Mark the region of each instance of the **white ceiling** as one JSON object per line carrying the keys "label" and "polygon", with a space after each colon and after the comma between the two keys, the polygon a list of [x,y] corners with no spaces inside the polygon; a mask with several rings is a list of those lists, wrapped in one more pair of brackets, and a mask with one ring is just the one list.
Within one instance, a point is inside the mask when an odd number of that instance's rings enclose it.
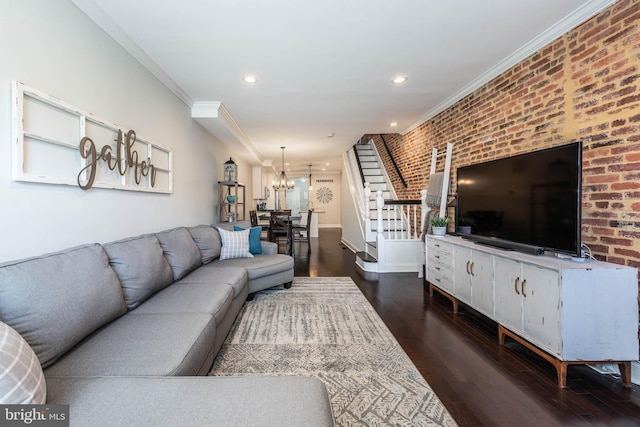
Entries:
{"label": "white ceiling", "polygon": [[[290,164],[291,175],[308,171],[308,165],[313,164],[313,172],[341,170],[341,155],[364,134],[408,131],[562,34],[611,4],[613,0],[184,0],[71,0],[190,106],[203,125],[255,164],[271,160],[280,171],[281,146],[286,146],[285,157]],[[390,80],[397,75],[409,76],[408,82],[400,86],[391,85]],[[254,74],[259,80],[253,86],[242,82],[242,76]],[[387,126],[392,121],[399,123],[395,129]]]}

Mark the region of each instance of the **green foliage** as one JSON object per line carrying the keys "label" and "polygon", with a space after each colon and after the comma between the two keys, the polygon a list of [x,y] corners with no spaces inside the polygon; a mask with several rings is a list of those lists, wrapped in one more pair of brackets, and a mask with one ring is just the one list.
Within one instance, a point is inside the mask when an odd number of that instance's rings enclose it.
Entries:
{"label": "green foliage", "polygon": [[446,227],[449,221],[449,218],[447,217],[443,218],[437,217],[431,219],[431,223],[432,227]]}

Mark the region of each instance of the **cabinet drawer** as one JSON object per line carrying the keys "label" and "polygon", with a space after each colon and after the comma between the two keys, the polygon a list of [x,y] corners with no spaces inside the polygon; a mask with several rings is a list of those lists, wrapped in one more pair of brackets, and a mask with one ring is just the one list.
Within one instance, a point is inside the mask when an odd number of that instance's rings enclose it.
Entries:
{"label": "cabinet drawer", "polygon": [[451,269],[452,267],[452,259],[453,261],[452,255],[439,252],[429,251],[427,258],[429,264],[435,263],[439,263],[445,265],[451,265]]}
{"label": "cabinet drawer", "polygon": [[452,294],[453,292],[453,277],[444,275],[439,273],[430,271],[429,274],[428,281],[433,284],[439,287]]}
{"label": "cabinet drawer", "polygon": [[444,263],[438,260],[429,259],[428,270],[435,274],[443,275],[452,279],[453,279],[453,270],[452,266]]}
{"label": "cabinet drawer", "polygon": [[429,254],[435,253],[439,253],[443,256],[452,257],[453,249],[451,244],[442,241],[438,239],[432,238],[427,240],[427,246]]}

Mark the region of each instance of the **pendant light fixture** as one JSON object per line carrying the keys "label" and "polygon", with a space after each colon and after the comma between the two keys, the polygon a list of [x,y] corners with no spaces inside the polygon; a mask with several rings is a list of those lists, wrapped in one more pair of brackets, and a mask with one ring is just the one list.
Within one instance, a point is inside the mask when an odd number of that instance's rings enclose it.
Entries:
{"label": "pendant light fixture", "polygon": [[309,182],[308,189],[310,192],[313,188],[312,183],[312,178],[311,169],[312,165],[310,163],[309,165]]}
{"label": "pendant light fixture", "polygon": [[285,146],[281,147],[282,153],[282,167],[281,172],[277,180],[272,182],[273,189],[277,191],[283,189],[292,189],[294,186],[294,182],[288,179],[285,172],[284,153]]}

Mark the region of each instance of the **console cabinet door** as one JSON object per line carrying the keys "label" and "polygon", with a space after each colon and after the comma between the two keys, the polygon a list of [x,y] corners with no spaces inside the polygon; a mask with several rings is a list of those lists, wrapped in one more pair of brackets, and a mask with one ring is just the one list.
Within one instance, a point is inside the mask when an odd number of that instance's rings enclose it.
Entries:
{"label": "console cabinet door", "polygon": [[548,269],[526,264],[522,265],[523,280],[521,290],[523,302],[523,333],[524,337],[546,351],[556,356],[560,356],[561,350],[560,314],[562,309],[560,295],[560,273],[556,270]]}
{"label": "console cabinet door", "polygon": [[480,312],[492,318],[494,317],[494,267],[493,263],[494,257],[490,254],[478,251],[474,251],[472,255],[472,262],[470,267],[470,271],[472,279],[472,296],[471,301],[474,308]]}
{"label": "console cabinet door", "polygon": [[472,251],[469,249],[457,246],[453,246],[454,272],[455,297],[459,300],[467,304],[471,304],[472,298],[472,278],[471,273]]}
{"label": "console cabinet door", "polygon": [[523,300],[520,289],[522,277],[522,264],[519,262],[496,256],[495,259],[495,320],[513,332],[518,333],[522,333],[522,308]]}

